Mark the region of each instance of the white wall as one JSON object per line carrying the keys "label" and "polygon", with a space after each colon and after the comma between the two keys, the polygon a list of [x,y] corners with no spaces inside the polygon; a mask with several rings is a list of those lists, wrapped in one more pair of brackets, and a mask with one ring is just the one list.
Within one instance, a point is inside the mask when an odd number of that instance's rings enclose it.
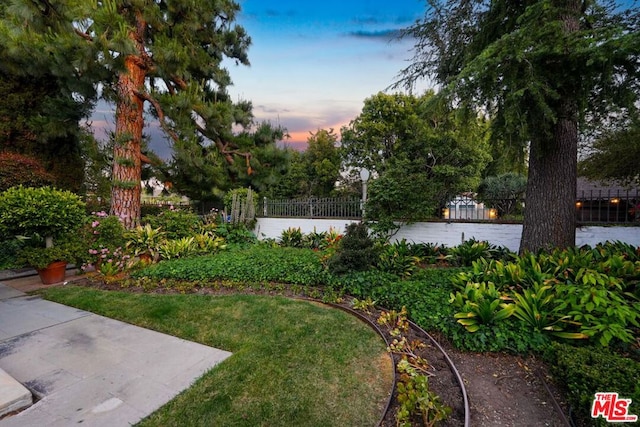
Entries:
{"label": "white wall", "polygon": [[[466,223],[427,222],[403,226],[391,241],[405,239],[410,242],[421,243],[436,243],[450,247],[459,245],[463,239],[468,240],[472,238],[487,241],[495,245],[506,247],[515,252],[519,249],[522,228],[522,224]],[[308,233],[314,231],[327,231],[332,227],[341,233],[345,231],[347,223],[358,222],[354,220],[287,218],[258,218],[255,231],[259,239],[268,238],[279,239],[282,231],[291,227],[300,228],[303,233]],[[592,246],[604,241],[621,241],[636,246],[640,246],[640,227],[590,226],[578,228],[576,232],[576,245],[581,246],[585,244]]]}

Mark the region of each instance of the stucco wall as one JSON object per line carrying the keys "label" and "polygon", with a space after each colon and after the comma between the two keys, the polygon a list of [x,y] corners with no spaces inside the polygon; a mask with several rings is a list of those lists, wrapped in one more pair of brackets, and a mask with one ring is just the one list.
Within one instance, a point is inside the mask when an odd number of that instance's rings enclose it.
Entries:
{"label": "stucco wall", "polygon": [[[513,251],[518,251],[522,229],[522,224],[463,223],[430,222],[410,224],[401,228],[392,240],[398,240],[405,239],[411,242],[437,243],[450,247],[455,246],[468,239],[485,240],[493,244],[506,247]],[[332,227],[340,232],[344,232],[347,224],[358,221],[330,219],[276,218],[259,218],[255,230],[258,238],[279,238],[282,232],[290,227],[300,228],[303,233],[318,231],[327,231]],[[600,242],[611,241],[621,241],[640,247],[640,227],[590,226],[579,228],[576,233],[576,244],[580,246],[586,244],[593,246]]]}

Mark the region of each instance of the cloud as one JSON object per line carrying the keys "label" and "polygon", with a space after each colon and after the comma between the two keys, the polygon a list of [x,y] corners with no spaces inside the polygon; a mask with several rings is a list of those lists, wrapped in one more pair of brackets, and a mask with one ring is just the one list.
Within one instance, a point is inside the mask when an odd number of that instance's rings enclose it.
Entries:
{"label": "cloud", "polygon": [[389,41],[398,39],[401,33],[401,29],[387,29],[383,30],[379,30],[371,31],[362,30],[354,31],[347,33],[348,36],[358,38]]}

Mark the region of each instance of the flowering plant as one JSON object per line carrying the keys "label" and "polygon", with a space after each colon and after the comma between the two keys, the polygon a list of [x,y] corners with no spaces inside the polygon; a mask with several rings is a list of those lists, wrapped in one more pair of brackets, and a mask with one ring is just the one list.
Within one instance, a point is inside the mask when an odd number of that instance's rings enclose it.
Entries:
{"label": "flowering plant", "polygon": [[89,250],[90,254],[96,257],[97,261],[94,265],[99,273],[107,277],[114,276],[125,270],[131,257],[123,251],[121,247],[118,247],[112,251],[108,248],[103,248],[99,250],[93,249]]}
{"label": "flowering plant", "polygon": [[122,223],[118,217],[109,215],[103,212],[92,212],[91,216],[83,228],[82,231],[83,238],[88,248],[85,259],[85,263],[99,268],[105,259],[113,259],[114,254],[118,254],[119,257],[125,244],[125,239],[124,237],[125,229]]}

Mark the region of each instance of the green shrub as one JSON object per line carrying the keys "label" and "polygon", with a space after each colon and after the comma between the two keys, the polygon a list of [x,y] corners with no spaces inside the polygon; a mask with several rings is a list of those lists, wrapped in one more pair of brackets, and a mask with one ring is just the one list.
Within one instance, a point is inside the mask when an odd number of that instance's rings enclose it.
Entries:
{"label": "green shrub", "polygon": [[[517,300],[519,309],[519,317],[535,329],[549,331],[563,338],[586,338],[605,347],[611,343],[631,343],[634,339],[634,328],[640,327],[640,304],[633,294],[637,289],[637,279],[640,274],[640,262],[634,260],[635,250],[620,244],[605,244],[592,249],[588,247],[557,250],[551,253],[528,254],[515,258],[513,262],[481,259],[473,262],[473,267],[454,278],[453,284],[460,289],[479,283],[492,283],[502,294],[501,298]],[[540,298],[541,291],[546,295]]]}
{"label": "green shrub", "polygon": [[300,227],[295,228],[291,227],[286,230],[283,230],[280,237],[280,245],[284,247],[290,247],[299,248],[303,247],[303,234]]}
{"label": "green shrub", "polygon": [[58,238],[66,234],[75,232],[83,223],[85,218],[85,209],[84,204],[78,196],[68,191],[57,190],[50,187],[31,188],[18,186],[0,193],[0,235],[9,236],[16,235],[48,237]]}
{"label": "green shrub", "polygon": [[164,211],[158,215],[145,217],[145,221],[154,229],[159,228],[166,234],[167,239],[180,239],[184,237],[189,237],[200,232],[202,221],[198,215],[190,211],[175,209]]}
{"label": "green shrub", "polygon": [[303,237],[303,246],[310,249],[319,250],[325,249],[328,245],[329,232],[317,232],[314,226],[314,231],[306,234]]}
{"label": "green shrub", "polygon": [[445,262],[448,258],[449,250],[446,246],[430,243],[414,243],[409,246],[409,250],[411,255],[416,256],[422,259],[424,263],[429,264],[435,264],[441,262]]}
{"label": "green shrub", "polygon": [[404,238],[403,240],[390,244],[385,244],[380,251],[379,258],[376,264],[378,270],[394,274],[404,278],[408,278],[416,271],[421,260],[420,257],[413,255],[410,244],[409,245]]}
{"label": "green shrub", "polygon": [[595,420],[590,417],[590,409],[596,392],[618,392],[621,398],[633,399],[628,413],[640,415],[640,363],[611,353],[607,348],[582,347],[575,347],[564,344],[555,343],[544,353],[544,358],[550,368],[556,383],[565,388],[568,401],[577,417],[586,425],[607,425],[602,418]]}
{"label": "green shrub", "polygon": [[18,254],[25,245],[26,244],[25,240],[15,238],[13,239],[0,241],[0,270],[4,269],[17,268],[22,267],[17,259]]}
{"label": "green shrub", "polygon": [[376,251],[374,247],[374,241],[369,237],[367,226],[363,223],[352,223],[347,226],[345,234],[341,240],[334,255],[328,261],[328,269],[333,274],[343,274],[352,271],[364,271],[370,269],[374,264],[376,260]]}
{"label": "green shrub", "polygon": [[234,225],[230,223],[220,223],[215,229],[215,234],[224,239],[229,245],[245,246],[254,244],[258,242],[256,235],[243,224]]}

